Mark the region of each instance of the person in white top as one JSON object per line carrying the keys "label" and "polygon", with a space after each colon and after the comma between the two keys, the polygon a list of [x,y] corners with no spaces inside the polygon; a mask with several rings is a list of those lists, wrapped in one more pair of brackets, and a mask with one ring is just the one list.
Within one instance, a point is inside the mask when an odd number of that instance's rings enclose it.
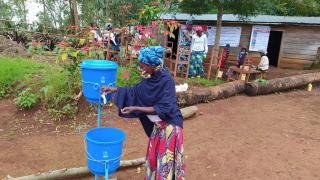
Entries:
{"label": "person in white top", "polygon": [[98,29],[96,23],[90,23],[90,31],[93,35],[93,40],[100,42],[102,39],[99,34],[98,31]]}
{"label": "person in white top", "polygon": [[203,61],[206,57],[206,53],[208,52],[208,47],[207,38],[206,34],[203,34],[203,31],[201,26],[197,26],[195,29],[196,32],[197,33],[192,36],[191,49],[191,56],[189,64],[190,63],[188,76],[192,78],[196,77],[195,76],[199,77],[203,75],[204,75],[203,65]]}
{"label": "person in white top", "polygon": [[117,43],[116,37],[114,33],[112,32],[113,28],[112,24],[111,23],[107,23],[105,26],[105,30],[103,31],[104,43],[105,47],[108,47],[108,39],[110,36],[110,42],[111,46],[110,47],[115,50],[118,51],[120,51],[120,47],[119,43]]}
{"label": "person in white top", "polygon": [[260,61],[257,67],[255,68],[258,70],[263,71],[267,71],[269,68],[269,60],[266,54],[267,54],[265,50],[259,50],[261,57]]}

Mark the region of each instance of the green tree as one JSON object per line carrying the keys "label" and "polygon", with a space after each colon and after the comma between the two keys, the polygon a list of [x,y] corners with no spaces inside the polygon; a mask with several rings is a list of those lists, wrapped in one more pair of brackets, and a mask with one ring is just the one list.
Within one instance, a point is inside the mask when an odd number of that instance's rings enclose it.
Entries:
{"label": "green tree", "polygon": [[99,24],[101,25],[106,23],[108,19],[108,16],[106,15],[107,5],[105,0],[81,0],[77,3],[79,3],[80,10],[81,24],[83,26],[85,26],[89,24],[95,22],[93,23]]}
{"label": "green tree", "polygon": [[152,1],[150,0],[131,0],[133,1],[127,0],[109,0],[109,7],[107,8],[109,12],[109,17],[116,26],[124,26],[130,23],[130,20],[138,20],[139,18],[139,9],[143,9],[143,5],[148,4]]}
{"label": "green tree", "polygon": [[12,8],[8,2],[3,0],[0,0],[0,19],[5,20],[12,20],[12,19],[14,15]]}
{"label": "green tree", "polygon": [[23,22],[27,22],[27,18],[28,10],[26,8],[26,0],[11,0],[13,1],[9,1],[13,9],[13,10],[15,17],[19,20],[17,21]]}
{"label": "green tree", "polygon": [[272,15],[293,16],[320,16],[320,1],[318,0],[268,0],[270,1],[265,1],[261,9],[261,13],[264,14]]}
{"label": "green tree", "polygon": [[37,0],[38,3],[42,5],[43,9],[43,11],[39,13],[39,17],[40,16],[42,21],[46,21],[45,22],[41,22],[45,24],[50,24],[50,23],[56,28],[61,28],[68,24],[69,12],[69,4],[67,1],[63,0]]}
{"label": "green tree", "polygon": [[215,37],[214,47],[212,50],[209,69],[208,68],[207,78],[210,78],[211,68],[212,68],[211,63],[217,64],[218,60],[218,55],[220,43],[222,17],[225,11],[230,12],[241,17],[246,17],[251,15],[255,15],[260,11],[260,7],[263,3],[263,0],[183,0],[179,5],[180,11],[191,14],[204,14],[214,10],[216,10],[217,14],[216,32]]}

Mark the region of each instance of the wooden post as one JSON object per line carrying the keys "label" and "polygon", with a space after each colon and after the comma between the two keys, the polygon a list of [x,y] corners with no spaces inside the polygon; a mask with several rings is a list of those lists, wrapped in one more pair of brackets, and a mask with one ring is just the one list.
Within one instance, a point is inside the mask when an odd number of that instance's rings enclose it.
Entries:
{"label": "wooden post", "polygon": [[217,64],[217,60],[220,43],[221,29],[222,19],[223,13],[223,9],[221,5],[220,1],[217,1],[217,11],[218,9],[217,18],[217,24],[216,29],[215,42],[214,47],[213,47],[211,56],[210,60],[209,67],[207,75],[207,79],[210,79],[211,71],[213,62],[215,64]]}
{"label": "wooden post", "polygon": [[[177,44],[176,59],[175,63],[174,64],[174,70],[173,73],[175,79],[176,77],[177,63],[178,63],[179,55],[179,49],[180,47],[179,42],[180,28],[179,30],[177,40],[178,44]],[[172,67],[172,62],[170,62],[170,70]]]}
{"label": "wooden post", "polygon": [[107,48],[107,56],[106,54],[107,61],[109,58],[109,61],[111,57],[110,54],[110,39],[111,31],[108,31],[108,38],[107,43],[108,41]]}
{"label": "wooden post", "polygon": [[216,81],[218,79],[218,75],[221,68],[221,64],[223,52],[223,48],[221,51],[220,49],[220,55],[218,61],[216,74],[215,79]]}

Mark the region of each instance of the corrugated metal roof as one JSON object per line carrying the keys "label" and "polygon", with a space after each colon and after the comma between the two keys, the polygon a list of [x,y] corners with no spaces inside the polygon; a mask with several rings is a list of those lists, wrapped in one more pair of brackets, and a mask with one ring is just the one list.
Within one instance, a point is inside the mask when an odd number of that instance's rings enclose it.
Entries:
{"label": "corrugated metal roof", "polygon": [[[251,23],[262,24],[295,24],[316,25],[320,25],[320,17],[312,17],[290,16],[279,16],[263,15],[253,16],[249,17],[244,20],[239,19],[239,17],[235,15],[231,14],[224,14],[223,17],[223,21],[226,22],[238,22],[248,23],[253,24]],[[184,21],[186,20],[203,21],[216,21],[217,19],[217,15],[215,14],[192,15],[189,14],[166,14],[161,17],[164,19],[172,19]]]}

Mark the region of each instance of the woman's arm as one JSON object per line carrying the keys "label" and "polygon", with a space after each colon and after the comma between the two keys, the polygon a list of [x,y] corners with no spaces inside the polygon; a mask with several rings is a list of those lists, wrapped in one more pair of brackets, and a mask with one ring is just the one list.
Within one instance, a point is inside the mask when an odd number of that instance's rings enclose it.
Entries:
{"label": "woman's arm", "polygon": [[154,107],[146,107],[132,106],[128,106],[130,107],[126,107],[122,109],[121,108],[121,112],[124,114],[129,114],[133,112],[142,112],[148,114],[155,114],[155,110]]}

